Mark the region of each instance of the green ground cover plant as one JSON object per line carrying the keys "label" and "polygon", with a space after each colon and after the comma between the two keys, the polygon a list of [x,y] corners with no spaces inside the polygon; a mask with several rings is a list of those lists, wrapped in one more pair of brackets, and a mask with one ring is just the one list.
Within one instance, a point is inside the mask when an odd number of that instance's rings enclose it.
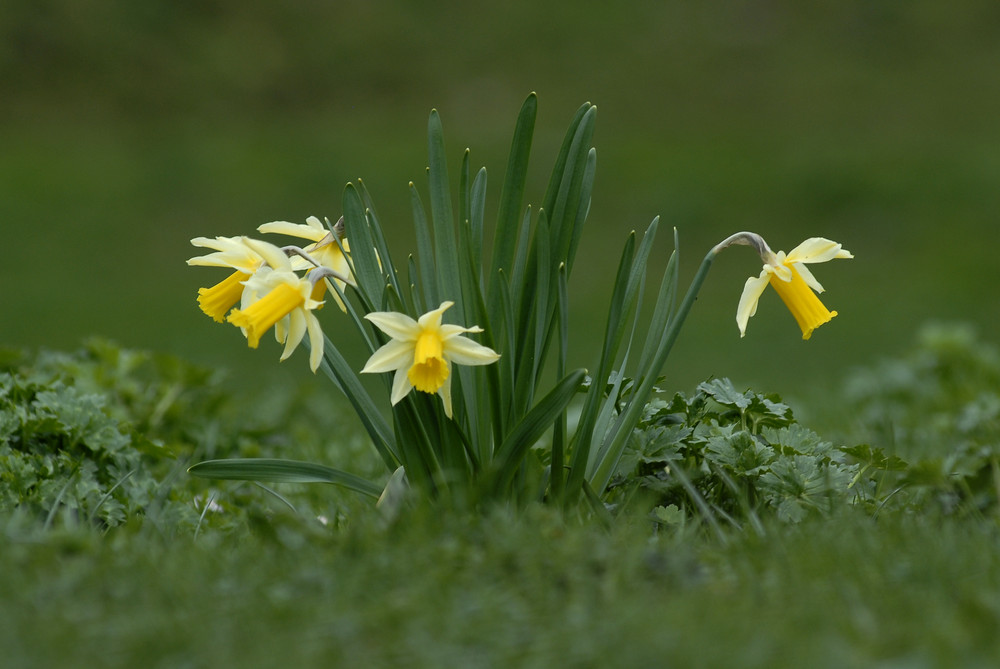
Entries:
{"label": "green ground cover plant", "polygon": [[[0,504],[7,525],[25,530],[89,528],[103,533],[127,525],[171,535],[214,528],[232,530],[246,525],[263,507],[245,506],[247,490],[231,489],[222,498],[214,488],[185,474],[193,458],[278,455],[293,447],[298,454],[317,456],[331,446],[322,436],[338,423],[329,411],[317,412],[306,389],[292,389],[272,395],[269,402],[251,407],[232,399],[232,389],[222,373],[166,355],[124,349],[106,340],[92,340],[75,352],[5,352],[0,363]],[[338,456],[355,463],[358,471],[368,471],[356,440],[348,436],[337,445]],[[312,513],[337,519],[343,496],[333,493]],[[288,492],[295,504],[310,505],[302,490]],[[276,498],[293,505],[289,499],[268,488]]]}

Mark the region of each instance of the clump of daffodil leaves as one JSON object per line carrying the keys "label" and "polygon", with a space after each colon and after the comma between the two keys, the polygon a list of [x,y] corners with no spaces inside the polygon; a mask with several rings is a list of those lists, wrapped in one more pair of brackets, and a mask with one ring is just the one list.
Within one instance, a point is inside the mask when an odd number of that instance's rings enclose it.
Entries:
{"label": "clump of daffodil leaves", "polygon": [[[360,179],[344,188],[341,219],[334,225],[311,216],[304,224],[273,222],[259,226],[258,232],[302,239],[303,244],[282,246],[250,237],[195,238],[191,243],[214,251],[188,260],[189,264],[227,268],[231,273],[217,285],[199,290],[200,308],[215,320],[238,327],[254,349],[272,327],[285,359],[307,341],[310,369],[324,371],[351,404],[391,476],[383,485],[325,465],[276,459],[206,461],[191,467],[192,474],[225,479],[337,483],[386,503],[414,494],[475,505],[491,499],[519,503],[540,499],[567,507],[585,499],[597,507],[627,443],[655,389],[654,385],[716,253],[732,244],[751,245],[765,263],[760,277],[748,279],[736,314],[741,336],[767,283],[774,287],[800,324],[804,339],[832,317],[813,292],[823,290],[804,265],[852,256],[833,241],[811,238],[791,252],[774,254],[759,235],[740,232],[711,249],[678,305],[677,233],[648,323],[640,323],[639,308],[659,219],[654,219],[640,239],[634,232],[627,237],[615,278],[601,349],[590,372],[568,366],[569,300],[567,285],[590,206],[597,154],[591,146],[597,107],[585,103],[574,115],[554,165],[546,194],[537,208],[524,205],[528,161],[537,109],[534,93],[525,100],[518,117],[487,255],[486,169],[471,171],[469,150],[464,151],[455,210],[440,118],[433,110],[429,120],[429,213],[415,185],[409,184],[417,249],[402,265],[396,262],[370,195]],[[338,347],[352,326],[371,354],[366,364],[348,362]],[[372,394],[361,381],[361,373],[382,378],[386,392]],[[321,314],[333,324],[325,335],[318,316],[330,300],[338,306]],[[582,404],[571,426],[567,410],[576,398]]]}

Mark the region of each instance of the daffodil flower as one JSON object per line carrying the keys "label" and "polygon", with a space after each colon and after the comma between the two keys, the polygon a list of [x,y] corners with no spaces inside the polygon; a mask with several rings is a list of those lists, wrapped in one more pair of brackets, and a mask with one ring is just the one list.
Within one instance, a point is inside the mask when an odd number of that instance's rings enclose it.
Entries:
{"label": "daffodil flower", "polygon": [[258,226],[258,232],[282,234],[314,242],[303,249],[303,257],[293,258],[293,268],[304,269],[310,264],[305,258],[311,258],[319,265],[333,271],[334,278],[327,277],[323,285],[327,286],[342,310],[346,312],[346,308],[330,280],[335,281],[342,292],[347,284],[355,285],[349,261],[344,254],[350,252],[348,241],[342,237],[343,223],[338,221],[338,232],[341,242],[339,247],[333,233],[327,229],[317,217],[311,216],[306,219],[306,224],[297,224],[285,221],[275,221]]}
{"label": "daffodil flower", "polygon": [[314,373],[322,360],[324,345],[324,336],[318,320],[312,312],[323,304],[314,298],[315,284],[323,275],[311,273],[302,278],[293,271],[291,262],[280,248],[259,240],[247,239],[246,243],[266,261],[267,266],[260,269],[244,282],[245,288],[241,308],[232,310],[227,320],[243,330],[251,348],[257,348],[262,335],[274,326],[276,339],[285,346],[280,359],[285,360],[293,353],[308,331],[310,344],[310,368]]}
{"label": "daffodil flower", "polygon": [[189,259],[187,263],[194,266],[213,266],[230,268],[236,270],[220,283],[208,288],[200,288],[198,292],[198,302],[202,311],[218,322],[223,322],[226,314],[241,298],[245,290],[244,282],[266,263],[259,253],[246,244],[246,237],[222,237],[214,238],[198,237],[191,240],[191,244],[197,247],[215,249],[215,252]]}
{"label": "daffodil flower", "polygon": [[482,332],[478,326],[466,327],[441,323],[442,313],[454,304],[447,300],[438,308],[423,315],[417,320],[398,312],[375,312],[364,316],[392,339],[376,351],[361,371],[367,373],[395,372],[391,393],[391,402],[394,406],[413,389],[428,393],[437,393],[442,399],[446,416],[450,418],[452,414],[451,385],[451,364],[484,365],[495,362],[500,356],[494,350],[459,335]]}
{"label": "daffodil flower", "polygon": [[834,259],[851,259],[853,255],[836,242],[822,238],[809,238],[787,254],[781,250],[775,255],[760,237],[751,233],[739,233],[747,239],[734,239],[731,243],[742,243],[756,247],[765,263],[759,277],[751,277],[746,281],[737,312],[737,324],[743,337],[749,318],[756,313],[759,299],[768,284],[773,286],[796,320],[803,334],[803,339],[808,340],[814,330],[837,315],[837,311],[829,311],[815,294],[825,291],[806,266],[806,264],[825,262]]}

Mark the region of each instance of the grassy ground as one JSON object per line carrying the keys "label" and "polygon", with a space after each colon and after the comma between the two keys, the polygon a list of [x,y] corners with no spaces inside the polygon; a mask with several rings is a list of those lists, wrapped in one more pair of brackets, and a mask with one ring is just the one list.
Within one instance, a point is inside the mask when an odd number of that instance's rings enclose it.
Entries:
{"label": "grassy ground", "polygon": [[0,580],[0,633],[7,666],[195,666],[416,666],[669,666],[799,667],[889,666],[916,667],[993,666],[1000,655],[1000,568],[994,557],[1000,545],[996,527],[931,517],[892,517],[878,522],[852,513],[795,527],[769,526],[763,536],[731,534],[726,545],[692,536],[651,536],[647,525],[610,530],[567,523],[545,512],[518,517],[496,512],[477,519],[415,517],[385,529],[373,514],[354,516],[350,528],[335,533],[283,519],[257,536],[164,539],[158,536],[53,536],[38,544],[7,535],[0,563],[6,577]]}

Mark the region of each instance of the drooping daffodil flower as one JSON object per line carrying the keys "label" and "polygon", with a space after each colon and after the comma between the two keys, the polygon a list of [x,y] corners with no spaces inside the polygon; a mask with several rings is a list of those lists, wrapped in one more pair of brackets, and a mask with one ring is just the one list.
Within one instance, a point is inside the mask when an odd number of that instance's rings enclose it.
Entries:
{"label": "drooping daffodil flower", "polygon": [[246,243],[246,237],[218,237],[214,238],[198,237],[191,240],[191,244],[197,247],[214,249],[215,252],[187,260],[187,264],[194,266],[211,266],[231,268],[235,271],[218,284],[208,288],[200,288],[198,292],[198,302],[202,311],[218,322],[223,322],[226,314],[241,298],[245,291],[244,282],[266,263],[259,253]]}
{"label": "drooping daffodil flower", "polygon": [[446,300],[438,308],[423,315],[417,320],[398,312],[372,312],[364,316],[392,339],[373,353],[361,373],[395,372],[390,399],[394,406],[413,389],[427,393],[437,393],[442,399],[446,416],[452,418],[451,381],[451,363],[466,365],[484,365],[494,363],[500,356],[494,350],[460,335],[483,332],[478,326],[468,327],[441,323],[443,313],[454,303]]}
{"label": "drooping daffodil flower", "polygon": [[315,216],[309,216],[304,224],[298,224],[285,221],[276,221],[259,225],[258,232],[269,234],[282,234],[314,242],[302,249],[303,255],[292,258],[294,269],[307,269],[313,265],[309,259],[314,260],[317,265],[331,270],[333,274],[325,278],[324,282],[343,312],[347,310],[331,281],[336,282],[342,292],[347,284],[356,286],[349,261],[345,254],[350,252],[348,241],[343,235],[344,227],[342,218],[334,228],[340,241],[339,246],[333,232],[329,229]]}
{"label": "drooping daffodil flower", "polygon": [[850,259],[854,256],[840,244],[824,238],[813,238],[807,239],[788,253],[781,251],[773,253],[761,237],[752,233],[738,233],[716,248],[733,243],[751,245],[758,251],[764,263],[762,273],[757,277],[750,277],[746,282],[738,306],[736,319],[742,337],[745,333],[749,318],[756,314],[759,298],[769,283],[774,288],[797,322],[802,332],[804,340],[808,340],[816,328],[832,319],[838,312],[828,310],[816,295],[825,290],[805,265],[840,259]]}
{"label": "drooping daffodil flower", "polygon": [[291,261],[280,248],[263,241],[246,239],[246,243],[266,261],[267,266],[260,269],[244,282],[245,287],[241,307],[232,311],[227,320],[243,330],[251,348],[257,348],[261,337],[269,328],[274,327],[277,341],[285,345],[280,359],[285,360],[293,353],[308,331],[310,348],[310,369],[315,372],[323,358],[324,338],[320,324],[313,311],[321,307],[323,303],[315,299],[316,283],[323,278],[322,267],[301,278],[292,268]]}

